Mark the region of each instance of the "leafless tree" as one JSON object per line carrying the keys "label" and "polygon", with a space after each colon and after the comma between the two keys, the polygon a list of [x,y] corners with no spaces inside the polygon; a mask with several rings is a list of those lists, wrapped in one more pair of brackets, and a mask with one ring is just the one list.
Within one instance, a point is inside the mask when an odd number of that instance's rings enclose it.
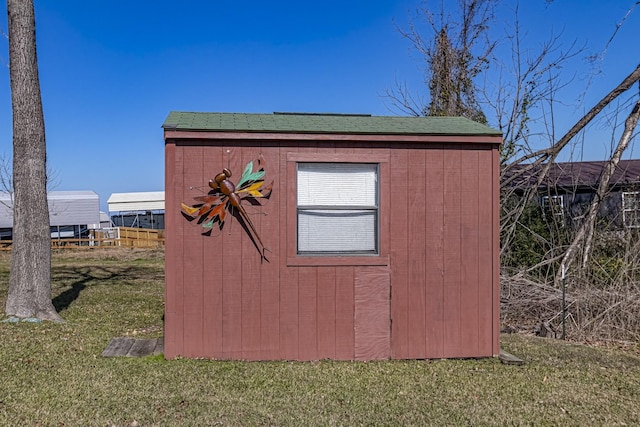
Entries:
{"label": "leafless tree", "polygon": [[[4,155],[0,155],[0,191],[10,195],[10,203],[6,204],[5,202],[1,201],[5,206],[11,209],[13,208],[13,180],[12,161],[11,157]],[[51,169],[48,164],[46,174],[47,180],[46,187],[48,192],[53,190],[57,186],[59,182],[58,180],[59,176],[58,172]]]}
{"label": "leafless tree", "polygon": [[[574,228],[562,230],[567,236],[566,243],[555,247],[547,253],[542,262],[529,268],[526,272],[503,276],[503,283],[509,290],[511,303],[504,308],[512,317],[518,306],[542,308],[541,320],[561,322],[560,293],[541,293],[543,289],[558,289],[568,268],[575,265],[569,278],[572,284],[567,321],[570,325],[574,336],[592,339],[636,339],[640,333],[638,316],[628,316],[633,312],[637,313],[638,281],[640,277],[634,264],[638,259],[632,254],[638,250],[639,243],[636,233],[614,234],[604,232],[596,233],[599,208],[609,195],[611,179],[623,154],[632,142],[640,113],[640,102],[631,89],[640,82],[640,65],[636,68],[584,114],[563,136],[556,137],[552,122],[545,135],[548,146],[530,144],[527,139],[533,136],[523,123],[531,118],[519,106],[545,108],[545,116],[553,120],[554,90],[560,84],[552,68],[535,65],[530,79],[515,79],[526,84],[533,81],[533,86],[542,91],[537,98],[528,96],[527,91],[522,89],[523,96],[495,98],[503,102],[497,110],[511,112],[506,121],[505,146],[509,151],[505,153],[501,186],[503,194],[510,194],[514,183],[525,177],[529,185],[524,191],[518,205],[503,212],[501,220],[501,237],[502,251],[508,251],[515,230],[524,226],[519,222],[525,208],[537,195],[544,182],[549,189],[553,184],[548,176],[557,158],[568,149],[589,124],[601,117],[608,110],[614,110],[613,116],[627,114],[623,130],[606,163],[592,198],[581,217],[574,220]],[[553,274],[540,284],[524,279],[527,272],[550,267]],[[617,27],[602,53],[590,57],[590,61],[601,60],[623,22],[640,2],[635,2]],[[599,244],[601,253],[609,254],[618,246],[613,266],[602,265],[611,255],[593,259],[592,255]],[[559,65],[568,57],[562,51],[559,59],[548,62],[554,66]],[[544,307],[536,304],[532,296],[544,302]],[[541,53],[554,52],[545,45]],[[502,108],[506,105],[515,106],[512,110]],[[626,94],[628,98],[620,102],[621,97]],[[530,68],[524,68],[527,76]],[[545,83],[544,74],[549,76]]]}
{"label": "leafless tree", "polygon": [[0,158],[0,192],[13,193],[12,172],[12,168],[9,159],[3,155]]}
{"label": "leafless tree", "polygon": [[625,128],[617,146],[613,154],[606,165],[602,175],[594,197],[589,206],[585,221],[580,226],[571,243],[565,252],[562,261],[562,265],[566,267],[573,263],[576,254],[581,244],[583,253],[581,267],[585,268],[588,261],[591,250],[596,221],[599,208],[608,191],[610,180],[614,173],[624,152],[628,147],[640,116],[640,100],[638,100],[629,115],[625,122]]}
{"label": "leafless tree", "polygon": [[425,71],[425,83],[429,90],[429,102],[425,104],[422,99],[415,97],[404,84],[396,83],[395,87],[386,91],[386,96],[394,108],[404,113],[417,116],[463,116],[482,123],[486,123],[486,118],[479,105],[475,80],[480,73],[487,68],[495,43],[490,42],[486,34],[492,15],[494,0],[458,0],[458,15],[455,19],[446,15],[444,5],[440,5],[439,15],[432,13],[426,1],[418,10],[419,16],[428,24],[429,32],[432,36],[425,38],[414,21],[407,30],[398,29],[402,36],[407,39],[424,58],[426,64]]}

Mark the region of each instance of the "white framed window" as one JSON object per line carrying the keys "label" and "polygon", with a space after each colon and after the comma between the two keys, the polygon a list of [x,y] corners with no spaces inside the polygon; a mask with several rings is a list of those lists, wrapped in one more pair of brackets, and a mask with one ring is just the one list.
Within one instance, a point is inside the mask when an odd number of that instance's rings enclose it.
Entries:
{"label": "white framed window", "polygon": [[640,192],[622,192],[622,203],[623,223],[625,227],[630,228],[640,228]]}
{"label": "white framed window", "polygon": [[542,208],[552,213],[553,215],[562,216],[564,215],[564,199],[563,195],[556,195],[552,196],[543,196],[541,199]]}
{"label": "white framed window", "polygon": [[296,167],[297,192],[296,196],[297,226],[297,254],[302,255],[379,255],[379,165],[375,163],[307,162],[297,162]]}

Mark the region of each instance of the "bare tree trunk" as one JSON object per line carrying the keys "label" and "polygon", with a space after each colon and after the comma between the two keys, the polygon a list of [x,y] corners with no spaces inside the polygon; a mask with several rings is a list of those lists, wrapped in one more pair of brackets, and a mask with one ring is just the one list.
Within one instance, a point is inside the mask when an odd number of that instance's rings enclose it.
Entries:
{"label": "bare tree trunk", "polygon": [[46,148],[44,118],[41,99],[36,50],[34,9],[33,0],[7,0],[9,39],[10,74],[12,97],[13,123],[13,172],[14,206],[13,238],[9,289],[5,314],[23,318],[32,317],[56,321],[62,320],[54,308],[51,298],[51,261],[50,228],[46,184]]}
{"label": "bare tree trunk", "polygon": [[[588,261],[596,218],[600,205],[606,194],[608,189],[610,180],[613,175],[623,153],[628,146],[632,138],[633,132],[637,124],[640,117],[640,99],[635,105],[625,122],[625,129],[613,154],[606,166],[601,177],[595,196],[591,203],[585,220],[574,237],[573,241],[565,252],[562,263],[566,268],[574,261],[575,256],[579,249],[580,243],[584,241],[582,267],[584,268]],[[561,273],[558,273],[556,279],[559,279]]]}

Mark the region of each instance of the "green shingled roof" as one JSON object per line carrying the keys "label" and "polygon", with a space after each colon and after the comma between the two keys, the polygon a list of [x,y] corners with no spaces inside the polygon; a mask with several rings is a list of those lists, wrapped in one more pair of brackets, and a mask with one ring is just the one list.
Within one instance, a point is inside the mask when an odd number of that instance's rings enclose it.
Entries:
{"label": "green shingled roof", "polygon": [[349,134],[406,134],[429,135],[502,135],[499,131],[462,117],[410,117],[330,114],[285,113],[263,114],[229,113],[175,112],[171,112],[162,126],[167,130],[216,131],[264,132],[285,133],[326,133]]}

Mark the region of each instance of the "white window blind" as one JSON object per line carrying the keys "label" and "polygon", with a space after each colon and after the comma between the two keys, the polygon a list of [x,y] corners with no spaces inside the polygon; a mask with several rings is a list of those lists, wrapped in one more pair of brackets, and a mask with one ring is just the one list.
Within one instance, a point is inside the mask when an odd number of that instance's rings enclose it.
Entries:
{"label": "white window blind", "polygon": [[299,163],[297,173],[298,235],[298,253],[314,253],[325,254],[329,253],[348,254],[377,253],[378,241],[378,165],[362,163]]}

